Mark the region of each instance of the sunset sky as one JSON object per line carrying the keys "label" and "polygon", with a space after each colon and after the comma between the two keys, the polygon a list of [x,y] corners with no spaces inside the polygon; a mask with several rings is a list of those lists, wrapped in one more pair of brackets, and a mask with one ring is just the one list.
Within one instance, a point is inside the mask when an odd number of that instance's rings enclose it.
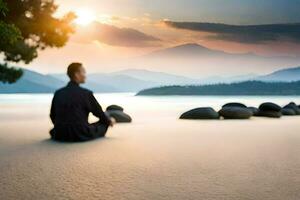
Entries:
{"label": "sunset sky", "polygon": [[[78,61],[83,62],[90,72],[108,72],[131,67],[126,65],[126,59],[130,59],[144,55],[153,51],[187,43],[197,43],[208,48],[233,53],[243,53],[252,52],[259,55],[270,56],[283,56],[300,57],[300,23],[300,14],[299,10],[300,0],[270,0],[266,1],[256,0],[184,0],[153,0],[149,1],[141,0],[87,0],[83,1],[67,0],[55,0],[59,7],[57,17],[69,11],[75,12],[78,16],[76,23],[76,32],[65,47],[61,49],[48,49],[40,53],[40,57],[27,67],[44,73],[53,72],[64,72],[66,65],[72,61]],[[153,66],[153,70],[161,71]],[[244,26],[246,25],[257,25],[255,26]]]}

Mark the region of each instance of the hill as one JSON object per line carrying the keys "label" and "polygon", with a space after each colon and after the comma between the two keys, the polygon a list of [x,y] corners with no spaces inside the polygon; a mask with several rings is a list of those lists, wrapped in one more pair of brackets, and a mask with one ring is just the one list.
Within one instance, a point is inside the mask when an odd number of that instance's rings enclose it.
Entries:
{"label": "hill", "polygon": [[300,66],[298,67],[285,69],[279,70],[267,75],[258,77],[257,80],[272,82],[276,82],[277,81],[286,82],[299,81],[300,79]]}
{"label": "hill", "polygon": [[152,95],[300,95],[300,81],[286,83],[282,82],[278,82],[270,83],[258,81],[247,81],[245,82],[226,84],[203,85],[197,86],[169,86],[154,88],[143,90],[136,94],[139,96]]}
{"label": "hill", "polygon": [[140,69],[126,69],[128,70],[124,70],[110,73],[110,75],[125,75],[134,78],[155,83],[159,85],[170,85],[177,84],[181,85],[192,84],[200,83],[201,81],[200,79],[196,79],[184,76],[177,75],[169,73]]}
{"label": "hill", "polygon": [[253,73],[257,74],[266,73],[271,69],[277,70],[281,66],[298,66],[300,62],[300,57],[278,56],[264,56],[255,54],[250,52],[246,53],[239,53],[220,51],[220,50],[208,48],[199,44],[193,43],[189,43],[158,50],[134,59],[131,61],[130,66],[134,68],[143,68],[150,67],[154,69],[163,69],[164,72],[171,71],[174,73],[186,76],[197,75],[200,77],[206,77],[214,75],[221,76],[235,76],[241,74],[246,74]]}
{"label": "hill", "polygon": [[[229,83],[246,81],[250,80],[254,80],[266,82],[283,82],[300,81],[300,67],[295,67],[281,70],[262,76],[258,76],[254,74],[235,76],[214,76],[203,78],[192,78],[184,76],[161,72],[138,69],[130,69],[108,73],[100,73],[88,74],[87,83],[82,86],[96,92],[102,93],[109,92],[135,92],[149,88],[172,85],[201,85],[208,84]],[[0,93],[50,93],[63,86],[68,82],[68,77],[64,74],[49,74],[45,75],[30,70],[24,69],[24,75],[16,84],[6,84],[0,83]]]}
{"label": "hill", "polygon": [[[100,73],[92,73],[94,74],[89,74],[87,78],[87,83],[86,83],[81,86],[88,88],[93,91],[96,92],[134,92],[138,91],[142,89],[159,86],[162,85],[158,83],[145,80],[141,79],[144,77],[142,77],[139,79],[125,74],[119,73],[106,73],[108,74]],[[51,76],[61,80],[68,81],[68,79],[67,75],[63,74],[51,74],[48,76]]]}
{"label": "hill", "polygon": [[163,56],[187,56],[191,57],[192,56],[207,55],[231,55],[224,52],[223,51],[213,50],[203,46],[196,43],[186,43],[188,44],[184,44],[168,48],[155,51],[147,55],[148,57]]}
{"label": "hill", "polygon": [[[41,74],[30,70],[24,69],[23,68],[24,73],[20,80],[13,84],[8,84],[0,83],[0,93],[4,94],[11,93],[52,93],[58,89],[66,85],[68,80],[68,78],[63,76],[67,76],[65,75],[56,75],[58,76],[47,75]],[[90,82],[84,86],[88,88],[89,88],[96,92],[118,92],[120,91],[116,89],[111,86],[97,83]]]}
{"label": "hill", "polygon": [[23,70],[24,73],[20,80],[13,84],[8,84],[0,83],[0,93],[51,93],[55,91],[58,87],[59,88],[63,86],[66,83],[62,81],[52,77],[49,77],[45,75],[32,71],[24,69]]}

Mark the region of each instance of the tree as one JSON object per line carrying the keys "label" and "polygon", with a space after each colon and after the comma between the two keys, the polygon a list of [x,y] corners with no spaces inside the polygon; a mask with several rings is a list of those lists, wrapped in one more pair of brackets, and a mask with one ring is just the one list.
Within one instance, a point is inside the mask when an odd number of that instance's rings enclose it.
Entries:
{"label": "tree", "polygon": [[[5,47],[14,45],[18,40],[22,39],[21,33],[18,28],[11,24],[8,24],[2,21],[0,21],[0,47],[1,49]],[[5,82],[12,83],[14,82],[22,76],[22,71],[18,69],[13,68],[9,68],[6,63],[2,65],[0,62],[0,81]],[[5,16],[8,10],[6,6],[2,0],[0,0],[0,16]]]}
{"label": "tree", "polygon": [[54,2],[54,0],[0,0],[0,50],[4,55],[5,64],[0,64],[0,81],[12,83],[22,76],[22,71],[12,67],[8,67],[7,63],[12,61],[16,63],[22,61],[26,64],[30,63],[34,59],[38,56],[38,51],[43,50],[48,47],[61,47],[65,45],[69,38],[70,34],[74,32],[74,28],[71,24],[75,17],[74,13],[69,13],[61,18],[57,18],[53,16],[58,7]]}

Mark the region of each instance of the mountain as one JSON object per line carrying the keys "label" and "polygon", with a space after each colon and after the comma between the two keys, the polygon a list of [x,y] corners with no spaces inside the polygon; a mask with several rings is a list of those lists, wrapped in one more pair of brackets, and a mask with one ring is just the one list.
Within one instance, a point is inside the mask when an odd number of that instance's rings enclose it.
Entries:
{"label": "mountain", "polygon": [[216,75],[217,76],[235,76],[239,74],[248,74],[253,73],[257,74],[266,73],[272,70],[276,70],[283,66],[297,66],[300,62],[300,57],[278,56],[272,56],[272,57],[257,55],[253,53],[231,53],[213,49],[194,43],[189,43],[159,50],[150,53],[131,60],[129,64],[132,68],[146,68],[157,69],[166,72],[171,71],[176,74],[179,74],[183,76],[190,76],[197,79],[198,78]]}
{"label": "mountain", "polygon": [[[52,93],[58,89],[66,85],[68,80],[67,76],[63,74],[47,75],[41,74],[30,70],[24,69],[23,70],[24,73],[20,80],[13,84],[10,84],[0,83],[0,93]],[[122,90],[117,89],[109,85],[107,85],[100,83],[95,83],[91,81],[84,86],[94,91],[95,92],[121,92]]]}
{"label": "mountain", "polygon": [[[123,90],[115,87],[107,81],[100,81],[101,79],[100,77],[98,80],[95,78],[91,78],[89,77],[94,75],[88,75],[87,82],[81,86],[89,89],[95,92],[103,93],[118,92],[123,92]],[[53,77],[60,80],[65,82],[66,83],[70,80],[66,74],[48,74],[47,76]]]}
{"label": "mountain", "polygon": [[125,92],[134,92],[142,89],[160,85],[159,83],[143,80],[143,77],[140,77],[140,79],[126,75],[122,74],[104,74],[98,73],[96,74],[90,74],[88,77],[87,85],[91,82],[97,84],[105,83],[111,86],[112,87],[116,88],[120,91]]}
{"label": "mountain", "polygon": [[229,83],[245,81],[250,80],[254,80],[268,82],[289,82],[300,81],[300,65],[299,67],[295,67],[278,70],[269,74],[263,75],[249,74],[237,76],[224,77],[220,76],[209,77],[204,79],[200,79],[202,84],[211,83]]}
{"label": "mountain", "polygon": [[[280,81],[287,82],[300,80],[300,67],[284,69],[262,76],[258,76],[254,74],[250,74],[235,76],[212,76],[204,78],[193,78],[161,72],[136,69],[131,69],[108,73],[100,73],[88,74],[87,83],[82,86],[96,92],[100,93],[119,92],[135,92],[149,88],[164,86],[181,85],[199,85],[208,84],[227,83],[240,82],[250,80],[256,80],[268,82],[276,82]],[[0,83],[0,93],[51,93],[63,86],[69,81],[68,77],[64,74],[49,74],[45,75],[32,71],[24,69],[24,75],[16,84],[6,84]]]}
{"label": "mountain", "polygon": [[196,86],[169,86],[153,88],[140,91],[137,95],[140,96],[149,96],[155,95],[159,96],[172,95],[300,95],[300,81],[294,82],[273,82],[251,81],[246,81],[246,82],[223,84],[204,85]]}
{"label": "mountain", "polygon": [[152,57],[159,56],[188,56],[211,55],[226,55],[226,53],[222,51],[213,50],[205,47],[201,45],[194,43],[189,43],[181,45],[180,45],[173,47],[155,51],[147,55],[150,56],[154,56]]}
{"label": "mountain", "polygon": [[[87,88],[95,92],[134,92],[138,91],[142,89],[148,88],[161,85],[157,83],[140,79],[126,75],[122,74],[123,73],[118,74],[118,73],[113,74],[107,73],[109,74],[99,73],[95,73],[93,74],[89,74],[87,78],[87,82],[81,86]],[[51,74],[48,76],[52,76],[58,79],[63,80],[68,80],[68,77],[64,74]]]}
{"label": "mountain", "polygon": [[148,54],[143,57],[170,57],[176,57],[174,58],[182,57],[186,58],[197,57],[208,57],[206,56],[214,57],[218,57],[237,58],[244,58],[265,59],[279,59],[284,60],[295,59],[294,57],[282,56],[276,56],[270,57],[257,55],[251,52],[245,53],[230,53],[218,50],[208,48],[199,44],[195,43],[186,43],[188,44],[184,44],[168,48],[155,51]]}
{"label": "mountain", "polygon": [[0,83],[0,93],[50,93],[54,92],[57,88],[61,87],[66,83],[62,81],[36,72],[24,69],[23,70],[24,73],[20,80],[13,84],[8,84]]}
{"label": "mountain", "polygon": [[195,79],[183,76],[176,75],[162,72],[151,71],[142,69],[126,69],[128,70],[124,70],[116,72],[112,72],[111,75],[125,75],[134,78],[151,82],[160,85],[165,85],[184,84],[195,84],[200,82],[200,80],[199,79]]}
{"label": "mountain", "polygon": [[298,67],[285,69],[279,70],[267,75],[261,76],[255,79],[269,82],[276,82],[280,81],[285,82],[299,81],[300,79],[300,66]]}
{"label": "mountain", "polygon": [[[161,82],[156,82],[148,80],[143,80],[143,77],[137,78],[134,76],[130,76],[125,73],[116,73],[108,74],[97,73],[88,75],[87,82],[81,86],[91,90],[95,92],[101,93],[118,92],[136,92],[143,89],[165,85]],[[69,79],[66,74],[49,74],[45,75],[27,69],[23,69],[24,73],[20,80],[13,84],[0,83],[0,93],[52,93],[56,90],[66,85]]]}

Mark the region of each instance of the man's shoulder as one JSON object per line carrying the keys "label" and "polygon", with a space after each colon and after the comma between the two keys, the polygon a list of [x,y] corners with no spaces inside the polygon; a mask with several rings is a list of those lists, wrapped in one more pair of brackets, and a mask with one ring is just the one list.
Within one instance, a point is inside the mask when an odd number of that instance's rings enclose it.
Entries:
{"label": "man's shoulder", "polygon": [[56,95],[62,92],[67,88],[65,87],[63,87],[58,89],[53,93]]}
{"label": "man's shoulder", "polygon": [[88,93],[86,94],[90,94],[94,93],[90,90],[86,88],[79,86],[78,88],[83,92]]}
{"label": "man's shoulder", "polygon": [[62,94],[70,92],[68,91],[73,91],[74,93],[74,90],[77,94],[77,92],[81,94],[90,95],[91,95],[94,93],[90,90],[80,86],[71,88],[67,86],[66,86],[64,87],[63,87],[55,91],[55,95],[59,95]]}

